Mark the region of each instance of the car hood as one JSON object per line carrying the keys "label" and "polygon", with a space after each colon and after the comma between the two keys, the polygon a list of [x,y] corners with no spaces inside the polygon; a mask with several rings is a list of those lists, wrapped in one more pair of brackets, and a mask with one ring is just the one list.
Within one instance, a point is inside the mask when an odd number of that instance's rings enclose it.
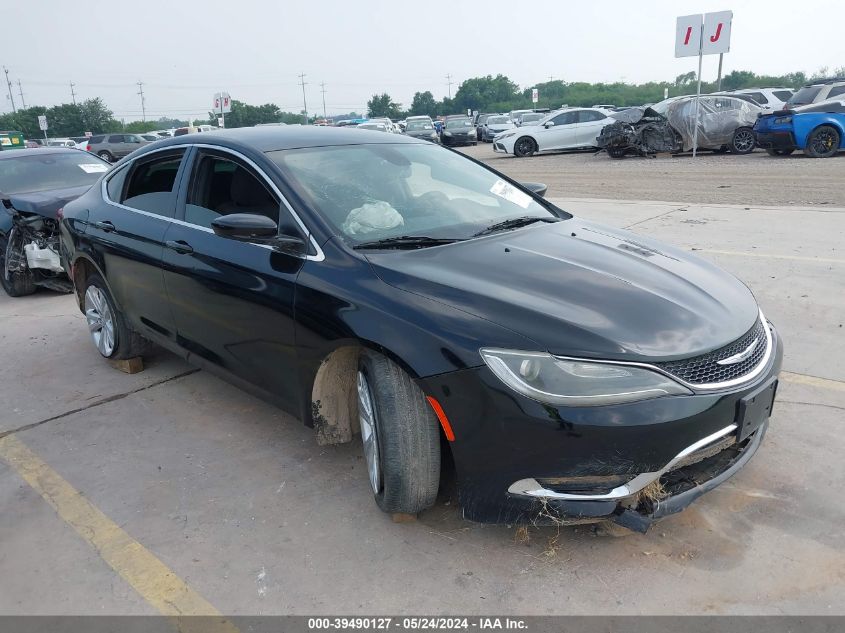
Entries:
{"label": "car hood", "polygon": [[79,197],[89,189],[92,185],[83,185],[74,187],[14,194],[0,194],[4,200],[8,200],[12,207],[21,212],[37,214],[46,217],[56,219],[56,212],[67,203]]}
{"label": "car hood", "polygon": [[725,271],[686,252],[634,234],[574,218],[552,224],[539,224],[466,242],[412,251],[371,252],[366,255],[380,279],[395,287],[432,298],[533,339],[538,348],[559,355],[649,362],[689,357],[717,349],[739,338],[751,328],[759,315],[756,301],[746,286]]}

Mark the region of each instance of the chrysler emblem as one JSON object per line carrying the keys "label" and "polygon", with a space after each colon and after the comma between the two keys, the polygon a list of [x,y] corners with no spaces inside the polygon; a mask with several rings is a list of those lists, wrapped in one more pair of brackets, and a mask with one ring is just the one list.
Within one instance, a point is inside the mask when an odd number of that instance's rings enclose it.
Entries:
{"label": "chrysler emblem", "polygon": [[744,350],[736,354],[716,362],[719,365],[729,365],[736,364],[747,359],[747,358],[751,356],[759,342],[760,338],[758,337]]}

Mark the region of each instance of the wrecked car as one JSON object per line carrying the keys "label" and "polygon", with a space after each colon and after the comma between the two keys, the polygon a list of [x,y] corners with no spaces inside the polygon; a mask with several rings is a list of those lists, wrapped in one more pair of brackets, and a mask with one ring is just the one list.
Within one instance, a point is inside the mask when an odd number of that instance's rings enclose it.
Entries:
{"label": "wrecked car", "polygon": [[73,288],[60,261],[58,223],[60,210],[65,204],[81,195],[109,169],[109,164],[94,155],[74,149],[56,147],[0,154],[0,272],[0,283],[8,296],[17,297],[34,293],[39,286],[62,292],[71,292]]}
{"label": "wrecked car", "polygon": [[[597,139],[597,145],[614,158],[621,158],[629,154],[644,156],[659,153],[679,153],[693,148],[696,125],[696,97],[675,97],[646,108],[632,108],[608,115],[615,121],[603,128]],[[730,96],[705,95],[699,98],[698,129],[698,148],[742,154],[750,153],[755,147],[755,138],[752,128],[762,108],[748,100]]]}
{"label": "wrecked car", "polygon": [[424,140],[345,127],[242,128],[165,140],[136,152],[63,211],[62,249],[93,344],[106,359],[138,356],[145,338],[274,402],[315,429],[319,444],[361,441],[361,474],[379,508],[390,513],[419,513],[434,505],[444,472],[456,471],[459,500],[465,518],[488,522],[534,521],[595,522],[609,519],[641,531],[658,518],[678,511],[743,468],[757,451],[766,432],[782,360],[781,340],[747,286],[720,268],[681,249],[576,217],[542,198],[546,186],[515,181],[481,163]]}

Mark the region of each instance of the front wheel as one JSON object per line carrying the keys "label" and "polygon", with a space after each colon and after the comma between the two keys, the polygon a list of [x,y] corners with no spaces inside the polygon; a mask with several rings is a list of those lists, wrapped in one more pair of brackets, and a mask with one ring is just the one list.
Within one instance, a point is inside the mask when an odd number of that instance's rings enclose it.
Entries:
{"label": "front wheel", "polygon": [[778,157],[784,156],[788,156],[792,154],[794,150],[792,149],[779,149],[769,148],[765,150],[769,156]]}
{"label": "front wheel", "polygon": [[754,149],[756,145],[756,139],[753,130],[748,127],[739,127],[733,134],[729,148],[731,153],[741,155],[751,153]]}
{"label": "front wheel", "polygon": [[369,481],[377,504],[384,512],[415,514],[432,506],[436,500],[440,473],[440,439],[438,422],[422,391],[405,371],[388,358],[367,350],[360,355],[357,377],[357,386],[359,421]]}
{"label": "front wheel", "polygon": [[0,283],[8,296],[13,297],[19,297],[33,294],[37,288],[34,282],[32,272],[28,269],[22,272],[13,272],[7,271],[7,260],[6,258],[9,242],[7,237],[0,237]]}
{"label": "front wheel", "polygon": [[811,132],[808,138],[805,153],[814,158],[823,158],[832,157],[839,150],[841,139],[839,132],[834,127],[827,125],[823,125]]}
{"label": "front wheel", "polygon": [[621,147],[608,147],[607,152],[610,157],[615,159],[619,159],[624,158],[627,152],[627,148]]}
{"label": "front wheel", "polygon": [[532,156],[537,150],[537,146],[535,141],[530,137],[525,136],[518,139],[514,145],[514,155],[518,157]]}

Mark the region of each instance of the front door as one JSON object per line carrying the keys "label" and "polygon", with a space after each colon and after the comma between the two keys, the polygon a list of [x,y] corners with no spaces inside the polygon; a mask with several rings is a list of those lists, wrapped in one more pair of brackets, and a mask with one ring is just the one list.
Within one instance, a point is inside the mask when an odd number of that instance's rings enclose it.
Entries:
{"label": "front door", "polygon": [[577,111],[567,111],[555,116],[550,122],[555,125],[544,127],[536,134],[538,141],[540,151],[565,149],[576,145],[576,128],[578,120],[578,116]]}
{"label": "front door", "polygon": [[165,284],[176,323],[179,345],[235,377],[260,388],[293,409],[298,401],[298,389],[293,309],[297,275],[304,261],[300,256],[279,252],[265,245],[238,241],[216,235],[211,228],[211,221],[223,215],[238,213],[263,214],[279,223],[281,232],[299,234],[293,219],[285,207],[280,218],[281,198],[264,175],[247,160],[222,150],[201,149],[196,152],[178,222],[172,225],[165,236],[164,269]]}
{"label": "front door", "polygon": [[175,338],[175,330],[165,291],[161,264],[164,236],[176,212],[176,195],[182,175],[185,149],[174,149],[147,155],[117,170],[107,178],[105,196],[107,204],[91,208],[86,231],[91,237],[96,257],[110,283],[110,289],[117,305],[129,321],[130,327],[145,335]]}

